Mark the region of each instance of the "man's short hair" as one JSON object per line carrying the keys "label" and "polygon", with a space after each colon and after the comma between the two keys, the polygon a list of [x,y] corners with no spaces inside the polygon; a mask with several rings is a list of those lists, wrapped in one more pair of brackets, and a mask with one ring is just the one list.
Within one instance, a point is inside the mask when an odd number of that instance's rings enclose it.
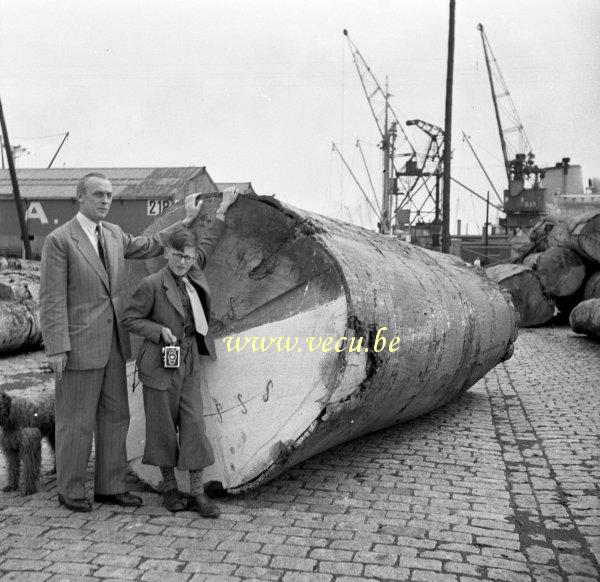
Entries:
{"label": "man's short hair", "polygon": [[167,246],[182,252],[187,245],[196,249],[198,243],[197,234],[187,228],[181,228],[176,230],[168,236],[166,243]]}
{"label": "man's short hair", "polygon": [[92,172],[83,176],[79,181],[76,188],[76,195],[78,199],[82,198],[86,193],[86,186],[88,179],[95,177],[104,180],[109,180],[105,174],[98,172]]}

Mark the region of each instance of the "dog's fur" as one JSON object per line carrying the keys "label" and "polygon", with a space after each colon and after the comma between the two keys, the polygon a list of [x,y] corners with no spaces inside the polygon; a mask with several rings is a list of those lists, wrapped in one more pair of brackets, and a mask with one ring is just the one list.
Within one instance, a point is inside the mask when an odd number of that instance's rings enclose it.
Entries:
{"label": "dog's fur", "polygon": [[55,441],[54,393],[45,394],[34,402],[0,390],[0,446],[6,459],[8,474],[8,483],[2,491],[14,491],[19,489],[24,496],[37,492],[41,467],[41,448],[42,438],[46,438],[54,455]]}

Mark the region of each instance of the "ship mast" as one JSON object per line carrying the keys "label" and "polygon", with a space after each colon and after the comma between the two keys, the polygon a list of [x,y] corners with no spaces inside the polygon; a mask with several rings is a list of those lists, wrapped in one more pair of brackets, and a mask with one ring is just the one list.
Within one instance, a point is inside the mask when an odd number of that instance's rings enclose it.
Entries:
{"label": "ship mast", "polygon": [[[345,28],[343,33],[347,38],[362,87],[368,102],[373,117],[377,125],[381,139],[379,146],[382,151],[382,213],[378,227],[379,233],[388,234],[392,233],[393,198],[398,195],[397,178],[398,173],[394,162],[397,152],[412,159],[416,157],[416,152],[407,136],[390,104],[390,95],[387,79],[384,91],[360,52],[350,37]],[[383,112],[378,112],[382,100],[383,102]]]}

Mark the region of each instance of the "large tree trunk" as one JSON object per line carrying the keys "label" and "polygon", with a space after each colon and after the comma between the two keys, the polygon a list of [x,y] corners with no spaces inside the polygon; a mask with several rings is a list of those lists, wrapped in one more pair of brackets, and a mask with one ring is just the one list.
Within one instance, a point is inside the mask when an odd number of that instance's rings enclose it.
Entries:
{"label": "large tree trunk", "polygon": [[40,349],[42,345],[42,339],[39,321],[38,305],[32,301],[27,300],[23,301],[0,301],[0,355],[19,350],[32,349]]}
{"label": "large tree trunk", "polygon": [[569,319],[570,327],[577,333],[586,334],[600,339],[600,299],[594,298],[583,301],[578,304],[571,312]]}
{"label": "large tree trunk", "polygon": [[[205,471],[205,480],[216,481],[232,493],[257,486],[312,455],[364,434],[420,416],[450,401],[511,355],[516,335],[516,315],[509,297],[497,285],[455,257],[432,252],[357,227],[278,204],[274,199],[242,198],[229,210],[227,220],[229,227],[205,270],[212,290],[212,328],[217,338],[218,362],[204,358],[201,383],[207,432],[215,450],[216,463]],[[130,405],[132,416],[128,447],[132,468],[146,481],[156,486],[161,478],[158,469],[140,464],[145,438],[141,390],[135,390]],[[131,265],[130,284],[135,287],[143,276],[165,264],[161,258]],[[153,233],[183,217],[183,207],[177,206],[146,229]],[[213,218],[220,199],[207,196],[202,209],[202,221]],[[250,342],[243,351],[228,351],[227,337],[231,344]]]}
{"label": "large tree trunk", "polygon": [[555,303],[544,294],[539,280],[531,269],[525,265],[511,264],[500,264],[486,268],[486,275],[510,292],[519,315],[519,326],[526,327],[540,325],[549,321],[555,313]]}
{"label": "large tree trunk", "polygon": [[554,217],[545,217],[534,226],[530,235],[531,240],[535,243],[538,250],[554,247],[567,247],[584,257],[600,264],[600,211],[594,211],[577,217],[562,218]]}
{"label": "large tree trunk", "polygon": [[553,247],[541,252],[530,255],[523,260],[523,265],[531,268],[537,276],[545,293],[557,297],[564,297],[572,295],[581,287],[585,277],[585,266],[583,262],[575,252],[567,248],[561,247]]}

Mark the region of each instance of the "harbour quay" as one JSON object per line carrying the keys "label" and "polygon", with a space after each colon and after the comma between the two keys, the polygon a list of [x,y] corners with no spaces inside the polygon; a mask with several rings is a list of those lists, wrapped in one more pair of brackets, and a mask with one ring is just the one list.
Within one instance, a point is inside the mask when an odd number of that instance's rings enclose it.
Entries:
{"label": "harbour quay", "polygon": [[[92,513],[73,513],[58,505],[49,452],[44,450],[44,475],[39,492],[25,497],[15,492],[0,492],[0,579],[36,581],[81,580],[199,581],[218,580],[260,580],[344,582],[367,580],[452,581],[471,582],[476,580],[592,582],[600,579],[600,342],[576,334],[567,327],[521,328],[513,357],[492,370],[472,388],[446,406],[420,418],[351,441],[313,457],[248,493],[215,497],[223,515],[217,520],[204,519],[191,512],[169,513],[162,505],[162,496],[137,483],[144,505],[136,509],[94,503]],[[3,487],[8,477],[2,460],[0,482]]]}

